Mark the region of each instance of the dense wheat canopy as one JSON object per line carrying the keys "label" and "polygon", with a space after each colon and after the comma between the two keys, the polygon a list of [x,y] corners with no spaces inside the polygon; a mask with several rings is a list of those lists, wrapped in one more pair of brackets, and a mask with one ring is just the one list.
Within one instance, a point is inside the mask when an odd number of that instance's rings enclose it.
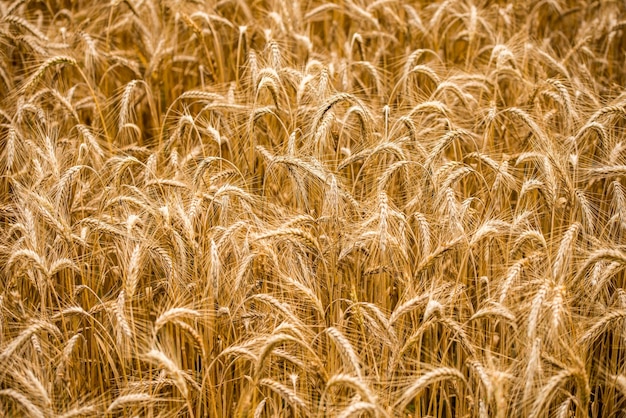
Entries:
{"label": "dense wheat canopy", "polygon": [[533,0],[528,2],[453,0],[440,1],[350,0],[326,3],[315,0],[111,0],[0,0],[0,417],[498,417],[618,417],[626,407],[626,10],[622,1]]}

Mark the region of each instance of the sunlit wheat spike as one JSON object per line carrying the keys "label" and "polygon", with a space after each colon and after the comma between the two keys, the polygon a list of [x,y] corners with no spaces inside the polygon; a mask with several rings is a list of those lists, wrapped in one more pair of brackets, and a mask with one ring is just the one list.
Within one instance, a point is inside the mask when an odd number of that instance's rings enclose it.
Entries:
{"label": "sunlit wheat spike", "polygon": [[515,59],[515,55],[507,45],[501,44],[497,44],[492,48],[491,52],[490,61],[492,61],[495,59],[497,68],[501,68],[505,65],[509,65],[515,68],[518,66]]}
{"label": "sunlit wheat spike", "polygon": [[415,115],[420,114],[437,113],[444,117],[444,119],[447,119],[450,111],[446,105],[440,101],[434,100],[436,101],[427,101],[420,104],[412,108],[408,115],[410,117],[415,117]]}
{"label": "sunlit wheat spike", "polygon": [[592,168],[588,170],[590,176],[594,179],[599,179],[615,177],[621,177],[626,175],[626,165],[613,165],[609,166],[604,166],[600,167]]}
{"label": "sunlit wheat spike", "polygon": [[142,255],[141,247],[138,243],[133,249],[128,261],[126,274],[125,281],[125,289],[129,297],[131,298],[133,297],[139,280],[140,266],[141,259]]}
{"label": "sunlit wheat spike", "polygon": [[220,353],[220,356],[234,356],[240,359],[245,358],[249,359],[251,362],[256,363],[258,360],[257,356],[249,349],[245,347],[236,346],[232,346],[227,348]]}
{"label": "sunlit wheat spike", "polygon": [[3,21],[8,22],[21,28],[25,29],[33,35],[39,40],[43,42],[50,42],[49,38],[36,27],[26,20],[18,16],[14,15],[7,15],[2,18]]}
{"label": "sunlit wheat spike", "polygon": [[468,363],[470,364],[478,377],[484,389],[487,394],[487,399],[491,399],[494,392],[493,384],[491,379],[484,367],[478,360],[470,360]]}
{"label": "sunlit wheat spike", "polygon": [[587,344],[591,343],[607,330],[608,326],[615,321],[621,320],[626,317],[626,310],[620,309],[606,314],[602,317],[596,320],[596,321],[581,337],[579,342],[582,344]]}
{"label": "sunlit wheat spike", "polygon": [[71,306],[64,309],[50,317],[51,321],[57,321],[66,317],[66,316],[73,315],[85,316],[87,319],[91,314],[83,308],[79,306]]}
{"label": "sunlit wheat spike", "polygon": [[540,127],[533,119],[528,113],[521,109],[516,107],[512,107],[505,110],[514,115],[520,119],[525,122],[525,123],[534,135],[544,144],[549,143],[544,131]]}
{"label": "sunlit wheat spike", "polygon": [[[422,260],[417,267],[417,271],[420,272],[429,267],[437,260],[445,254],[449,252],[459,245],[463,241],[464,237],[463,236],[459,236],[452,240],[441,245],[435,249]],[[453,211],[450,216],[458,216]]]}
{"label": "sunlit wheat spike", "polygon": [[[626,147],[625,143],[621,141],[618,141],[609,151],[609,155],[607,159],[606,157],[606,164],[610,165],[614,165],[619,163],[621,159],[621,155]],[[571,165],[575,166],[575,164]]]}
{"label": "sunlit wheat spike", "polygon": [[378,209],[379,231],[378,229],[379,237],[379,245],[383,253],[386,249],[387,238],[388,228],[388,220],[390,211],[388,198],[387,194],[383,191],[378,194]]}
{"label": "sunlit wheat spike", "polygon": [[81,338],[85,340],[83,335],[81,333],[77,333],[68,340],[62,352],[62,357],[59,366],[57,367],[56,374],[57,380],[61,380],[64,378],[67,367],[69,361],[73,351],[78,342]]}
{"label": "sunlit wheat spike", "polygon": [[182,307],[174,307],[176,308],[171,308],[161,313],[154,323],[156,332],[162,327],[169,322],[178,320],[181,318],[191,318],[195,319],[201,316],[200,312],[193,309]]}
{"label": "sunlit wheat spike", "polygon": [[617,375],[609,376],[610,380],[612,380],[614,385],[622,394],[626,393],[626,378],[623,374],[619,374]]}
{"label": "sunlit wheat spike", "polygon": [[96,414],[97,408],[93,405],[85,405],[81,406],[78,406],[57,416],[60,418],[71,418],[88,416],[92,416]]}
{"label": "sunlit wheat spike", "polygon": [[426,162],[426,167],[431,167],[435,159],[441,157],[441,155],[446,148],[456,140],[464,136],[468,136],[469,132],[464,130],[457,129],[448,132],[439,139],[436,144],[428,155]]}
{"label": "sunlit wheat spike", "polygon": [[26,249],[21,249],[12,253],[10,257],[7,262],[6,267],[10,268],[21,259],[24,259],[28,261],[33,264],[36,269],[45,274],[47,274],[48,271],[46,262],[39,254],[32,250]]}
{"label": "sunlit wheat spike", "polygon": [[257,72],[257,76],[259,80],[256,89],[256,96],[257,100],[261,91],[266,87],[270,93],[275,107],[278,109],[280,108],[279,103],[279,95],[281,83],[280,77],[274,68],[265,68]]}
{"label": "sunlit wheat spike", "polygon": [[398,306],[396,308],[389,317],[389,325],[392,326],[397,322],[400,317],[406,314],[422,307],[427,305],[430,295],[431,294],[425,293],[414,297],[410,299]]}
{"label": "sunlit wheat spike", "polygon": [[326,328],[326,332],[331,338],[342,355],[342,356],[350,365],[353,370],[356,374],[358,378],[362,379],[363,378],[361,369],[359,361],[357,356],[352,346],[346,337],[337,329],[333,327]]}
{"label": "sunlit wheat spike", "polygon": [[184,397],[187,398],[189,391],[185,380],[184,373],[174,362],[174,361],[167,356],[161,351],[153,349],[141,357],[151,363],[152,363],[164,368],[167,372],[174,380],[175,385]]}
{"label": "sunlit wheat spike", "polygon": [[255,241],[265,241],[274,238],[281,238],[292,242],[305,244],[306,247],[319,251],[319,246],[317,243],[315,238],[307,232],[298,228],[283,228],[262,234],[253,237]]}
{"label": "sunlit wheat spike", "polygon": [[532,244],[540,246],[539,251],[547,249],[547,244],[544,236],[539,230],[529,229],[531,230],[526,230],[520,234],[519,234],[518,238],[514,241],[510,253],[512,255],[514,254],[524,247],[525,243],[532,247],[530,248],[535,248]]}
{"label": "sunlit wheat spike", "polygon": [[572,102],[571,97],[567,88],[562,82],[556,79],[547,79],[546,82],[555,88],[560,96],[564,104],[567,111],[569,117],[576,121],[577,118],[577,114],[575,110]]}
{"label": "sunlit wheat spike", "polygon": [[368,403],[374,403],[375,399],[373,394],[371,391],[360,378],[346,374],[338,374],[333,376],[327,381],[326,386],[326,392],[332,387],[336,385],[340,385],[348,386],[352,388],[358,392]]}
{"label": "sunlit wheat spike", "polygon": [[417,212],[413,215],[417,222],[420,242],[421,256],[424,257],[431,253],[431,228],[429,223],[424,214]]}
{"label": "sunlit wheat spike", "polygon": [[334,106],[341,102],[346,102],[353,106],[356,105],[360,107],[364,110],[366,109],[363,103],[355,96],[351,94],[345,93],[339,93],[332,96],[320,105],[314,116],[313,120],[313,124],[311,129],[314,133],[318,131],[320,124],[327,112],[331,110]]}
{"label": "sunlit wheat spike", "polygon": [[253,417],[254,418],[261,418],[265,408],[267,397],[260,402],[259,403],[255,409],[255,411]]}
{"label": "sunlit wheat spike", "polygon": [[340,6],[333,3],[327,3],[316,7],[308,11],[303,17],[303,21],[310,21],[322,14],[329,11],[336,10],[341,8]]}
{"label": "sunlit wheat spike", "polygon": [[288,403],[294,407],[300,408],[304,412],[305,416],[309,414],[309,409],[306,404],[305,401],[300,398],[296,392],[285,385],[277,381],[268,378],[264,378],[260,380],[259,384],[267,387],[277,394]]}
{"label": "sunlit wheat spike", "polygon": [[503,234],[511,230],[511,225],[506,222],[499,220],[495,219],[491,219],[483,224],[475,231],[470,240],[469,245],[473,246],[485,239],[493,237],[493,236]]}
{"label": "sunlit wheat spike", "polygon": [[542,411],[549,406],[549,402],[551,402],[558,388],[564,384],[569,379],[573,376],[573,372],[567,369],[566,370],[562,370],[548,380],[547,384],[540,389],[539,395],[534,402],[529,417],[538,417]]}
{"label": "sunlit wheat spike", "polygon": [[155,401],[154,396],[144,393],[136,393],[134,394],[120,395],[109,405],[107,409],[107,413],[110,413],[118,409],[128,405],[138,405],[151,403]]}
{"label": "sunlit wheat spike", "polygon": [[376,89],[376,93],[380,96],[383,93],[382,88],[381,76],[378,69],[369,61],[357,61],[352,63],[353,66],[359,66],[364,68],[370,73],[371,77],[374,81],[374,85]]}
{"label": "sunlit wheat spike", "polygon": [[[377,29],[381,27],[380,26],[378,20],[371,12],[372,9],[371,4],[365,8],[360,7],[362,6],[356,4],[352,2],[348,2],[348,5],[351,11],[355,14],[357,18],[363,19],[372,25]],[[373,5],[375,6],[375,2]]]}
{"label": "sunlit wheat spike", "polygon": [[5,146],[6,147],[5,156],[5,164],[6,172],[11,173],[13,170],[14,163],[16,158],[16,150],[19,140],[17,132],[15,128],[11,125],[7,134]]}
{"label": "sunlit wheat spike", "polygon": [[49,322],[41,321],[34,321],[17,336],[10,341],[4,348],[0,354],[0,372],[8,365],[7,362],[16,350],[25,342],[30,339],[32,335],[44,330],[55,335],[59,334],[58,328]]}
{"label": "sunlit wheat spike", "polygon": [[540,320],[540,316],[542,308],[543,307],[548,290],[548,284],[544,282],[533,298],[531,305],[531,309],[528,318],[528,326],[527,335],[529,339],[533,339],[536,335],[537,327]]}
{"label": "sunlit wheat spike", "polygon": [[40,340],[36,334],[32,334],[30,337],[30,341],[35,351],[39,356],[43,356],[44,355]]}
{"label": "sunlit wheat spike", "polygon": [[267,46],[270,58],[270,64],[274,69],[278,71],[282,68],[282,62],[281,51],[279,45],[274,41],[270,41]]}
{"label": "sunlit wheat spike", "polygon": [[41,64],[37,69],[25,82],[21,87],[20,92],[25,93],[32,89],[41,79],[45,73],[48,69],[54,66],[65,64],[73,66],[77,66],[78,64],[76,60],[70,57],[66,56],[55,56],[48,59]]}
{"label": "sunlit wheat spike", "polygon": [[594,113],[590,118],[588,123],[592,122],[596,122],[604,116],[617,114],[626,117],[626,100],[623,101],[614,105],[605,106]]}
{"label": "sunlit wheat spike", "polygon": [[[422,168],[421,164],[413,161],[398,161],[387,168],[380,178],[378,182],[377,189],[379,194],[383,192],[387,187],[387,185],[395,172],[405,167],[405,166],[414,164]],[[406,171],[403,172],[406,174]]]}
{"label": "sunlit wheat spike", "polygon": [[250,297],[250,299],[257,300],[265,303],[273,307],[282,313],[286,319],[287,319],[292,323],[297,325],[301,325],[301,321],[294,313],[294,309],[289,305],[285,302],[280,301],[271,295],[267,294],[257,294]]}
{"label": "sunlit wheat spike", "polygon": [[565,300],[566,293],[566,289],[564,285],[558,285],[553,289],[554,295],[550,306],[552,313],[552,321],[551,325],[554,332],[558,331],[559,326],[562,321],[562,316],[566,308],[564,304]]}
{"label": "sunlit wheat spike", "polygon": [[188,90],[178,96],[177,100],[195,100],[207,102],[222,101],[224,100],[224,96],[216,93],[200,90]]}
{"label": "sunlit wheat spike", "polygon": [[91,218],[85,218],[80,222],[84,225],[89,226],[95,230],[101,232],[105,232],[112,235],[121,236],[126,236],[123,230],[116,227],[102,220]]}
{"label": "sunlit wheat spike", "polygon": [[324,318],[326,314],[324,307],[321,301],[318,296],[314,291],[314,290],[304,284],[300,283],[297,279],[287,276],[288,277],[283,278],[287,285],[286,287],[290,286],[294,288],[303,295],[310,301],[312,306],[316,309],[321,318]]}
{"label": "sunlit wheat spike", "polygon": [[80,122],[80,119],[75,109],[71,102],[56,89],[43,89],[36,94],[42,94],[47,93],[51,95],[54,99],[70,113],[77,122]]}
{"label": "sunlit wheat spike", "polygon": [[314,143],[318,151],[318,155],[325,148],[326,142],[326,138],[329,132],[335,121],[335,114],[332,110],[327,112],[326,112],[319,124],[314,134]]}
{"label": "sunlit wheat spike", "polygon": [[87,141],[89,146],[91,150],[97,154],[100,159],[104,158],[104,152],[100,146],[95,136],[87,126],[81,124],[77,124],[76,127]]}
{"label": "sunlit wheat spike", "polygon": [[553,277],[556,279],[560,279],[561,275],[566,273],[567,270],[563,270],[570,264],[568,263],[575,245],[575,241],[581,228],[580,224],[574,222],[568,229],[564,235],[558,250],[553,266]]}
{"label": "sunlit wheat spike", "polygon": [[593,252],[585,259],[583,264],[579,266],[578,271],[575,277],[577,280],[584,276],[589,268],[596,263],[600,261],[607,261],[616,263],[621,266],[622,265],[626,265],[626,253],[617,249],[608,248],[604,249],[600,249]]}
{"label": "sunlit wheat spike", "polygon": [[447,380],[457,379],[465,383],[465,378],[461,372],[455,368],[445,367],[441,367],[430,371],[419,377],[415,382],[402,392],[402,394],[394,403],[396,409],[403,411],[407,404],[414,398],[424,389],[428,386],[434,383]]}
{"label": "sunlit wheat spike", "polygon": [[604,148],[604,145],[609,143],[607,130],[606,130],[605,126],[597,122],[591,121],[593,122],[589,122],[580,128],[574,139],[576,143],[580,143],[583,138],[587,132],[591,131],[595,132],[599,139],[599,146]]}
{"label": "sunlit wheat spike", "polygon": [[120,102],[120,106],[118,122],[118,128],[121,132],[125,126],[130,122],[131,102],[133,91],[136,85],[139,84],[140,80],[131,80],[125,87],[122,94]]}
{"label": "sunlit wheat spike", "polygon": [[3,15],[6,16],[13,15],[20,12],[19,11],[20,7],[24,5],[27,2],[24,0],[15,0],[5,7],[3,4],[2,11],[1,9]]}
{"label": "sunlit wheat spike", "polygon": [[519,193],[520,200],[527,195],[533,191],[536,190],[540,192],[546,202],[551,208],[554,203],[555,197],[553,193],[553,189],[549,187],[542,181],[538,179],[532,178],[527,180],[523,183]]}
{"label": "sunlit wheat spike", "polygon": [[44,386],[44,382],[41,380],[41,376],[37,376],[35,371],[27,369],[23,372],[12,373],[13,375],[27,392],[31,399],[46,409],[51,409],[52,403],[48,389]]}
{"label": "sunlit wheat spike", "polygon": [[51,277],[63,270],[68,270],[72,271],[76,273],[80,273],[80,270],[76,263],[72,260],[67,258],[60,258],[50,263],[47,272],[48,277]]}
{"label": "sunlit wheat spike", "polygon": [[441,83],[441,79],[433,69],[426,65],[416,65],[410,70],[409,74],[422,74],[431,80],[435,87],[436,88]]}
{"label": "sunlit wheat spike", "polygon": [[496,173],[500,171],[499,168],[499,164],[489,156],[478,152],[473,152],[465,155],[464,159],[474,159],[484,164]]}
{"label": "sunlit wheat spike", "polygon": [[192,182],[196,187],[200,187],[200,179],[202,179],[205,171],[208,170],[213,163],[221,163],[227,161],[219,157],[206,157],[199,163],[194,173]]}
{"label": "sunlit wheat spike", "polygon": [[[439,58],[438,54],[434,51],[429,49],[417,49],[410,53],[403,68],[402,74],[404,79],[407,78],[411,70],[416,64],[420,59],[420,58],[426,54],[434,55],[432,56]],[[418,20],[419,16],[415,15]]]}
{"label": "sunlit wheat spike", "polygon": [[475,102],[473,96],[466,93],[455,83],[451,81],[443,81],[439,82],[435,90],[432,95],[432,99],[436,99],[448,91],[451,91],[465,108],[469,108],[470,104],[470,101]]}
{"label": "sunlit wheat spike", "polygon": [[337,170],[341,170],[354,163],[362,160],[366,161],[377,154],[384,153],[391,154],[401,161],[405,161],[406,157],[405,153],[399,145],[393,142],[384,142],[374,148],[368,148],[361,151],[350,156],[340,163]]}
{"label": "sunlit wheat spike", "polygon": [[[457,338],[460,344],[471,357],[476,357],[476,351],[473,345],[469,339],[466,332],[460,324],[454,320],[444,316],[438,318],[438,322],[443,324],[451,330],[455,340]],[[424,316],[424,320],[427,320],[431,315],[430,311],[435,311],[441,314],[443,308],[439,303],[435,301],[430,301],[439,305],[434,308],[435,309],[430,309],[432,305],[426,308]]]}
{"label": "sunlit wheat spike", "polygon": [[579,189],[575,189],[574,194],[576,200],[580,209],[583,226],[585,226],[586,233],[593,234],[595,225],[595,221],[594,208],[587,197],[583,190]]}
{"label": "sunlit wheat spike", "polygon": [[285,334],[278,334],[272,336],[266,341],[257,357],[257,360],[254,369],[254,375],[256,379],[260,378],[263,370],[264,363],[265,361],[276,347],[285,343],[290,342],[296,342],[295,338],[289,335]]}
{"label": "sunlit wheat spike", "polygon": [[58,210],[63,205],[69,204],[69,189],[71,188],[73,181],[73,177],[83,169],[90,169],[90,167],[83,165],[77,165],[71,167],[65,171],[61,177],[57,186],[57,190],[55,202],[55,206]]}
{"label": "sunlit wheat spike", "polygon": [[555,417],[558,418],[566,418],[570,416],[571,414],[570,410],[571,410],[572,399],[567,399],[560,404],[556,411],[556,413]]}
{"label": "sunlit wheat spike", "polygon": [[195,345],[200,351],[202,358],[206,360],[206,349],[204,339],[198,332],[195,327],[187,323],[180,320],[175,320],[174,322],[178,328],[185,331],[192,338]]}
{"label": "sunlit wheat spike", "polygon": [[378,411],[376,405],[369,402],[358,401],[352,403],[340,413],[337,417],[340,418],[346,418],[360,416],[364,413],[375,416]]}
{"label": "sunlit wheat spike", "polygon": [[506,320],[516,329],[516,316],[508,309],[499,303],[494,303],[489,306],[479,310],[471,316],[470,321],[485,317],[490,317],[501,318]]}
{"label": "sunlit wheat spike", "polygon": [[525,381],[523,395],[523,400],[526,401],[530,397],[532,389],[534,384],[534,380],[537,373],[541,372],[541,358],[542,340],[539,338],[535,338],[532,343],[528,356],[528,360],[526,365],[525,376]]}
{"label": "sunlit wheat spike", "polygon": [[5,397],[11,398],[27,411],[28,411],[29,416],[36,418],[45,418],[46,416],[42,410],[28,399],[24,394],[14,389],[2,389],[0,392],[0,396]]}
{"label": "sunlit wheat spike", "polygon": [[119,294],[115,304],[113,306],[114,311],[116,318],[118,326],[119,325],[122,332],[126,337],[131,338],[133,333],[131,328],[127,320],[126,315],[126,301],[125,292],[123,289]]}
{"label": "sunlit wheat spike", "polygon": [[499,303],[503,303],[507,297],[509,291],[512,285],[520,276],[523,268],[526,263],[525,259],[518,261],[509,267],[509,268],[502,284],[501,283],[500,292]]}
{"label": "sunlit wheat spike", "polygon": [[416,126],[414,122],[410,117],[406,116],[402,116],[397,119],[396,124],[402,124],[408,132],[409,138],[414,141],[414,144],[422,156],[425,157],[427,154],[422,145],[416,141],[418,135],[418,131]]}
{"label": "sunlit wheat spike", "polygon": [[540,61],[541,64],[544,64],[551,69],[557,72],[559,72],[564,79],[570,79],[570,74],[567,68],[558,61],[550,54],[545,51],[541,48],[535,47],[530,43],[527,43],[525,46],[528,51],[532,51],[532,53],[536,54],[539,59],[536,61]]}

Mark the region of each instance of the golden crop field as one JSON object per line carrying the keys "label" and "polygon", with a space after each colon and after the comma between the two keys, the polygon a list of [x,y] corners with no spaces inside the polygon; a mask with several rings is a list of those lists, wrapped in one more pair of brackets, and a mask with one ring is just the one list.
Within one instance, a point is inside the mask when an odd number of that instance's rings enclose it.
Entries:
{"label": "golden crop field", "polygon": [[317,0],[93,0],[0,0],[0,417],[481,417],[619,417],[626,416],[626,5],[621,1],[536,0],[525,2],[476,0],[417,1]]}

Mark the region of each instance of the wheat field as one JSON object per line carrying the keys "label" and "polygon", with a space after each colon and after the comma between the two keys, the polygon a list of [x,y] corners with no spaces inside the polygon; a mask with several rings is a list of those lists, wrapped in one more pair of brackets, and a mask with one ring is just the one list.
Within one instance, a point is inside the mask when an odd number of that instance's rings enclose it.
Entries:
{"label": "wheat field", "polygon": [[623,417],[626,409],[626,7],[622,1],[533,0],[528,2],[474,0],[419,1],[183,0],[1,0],[0,16],[0,417],[534,417]]}

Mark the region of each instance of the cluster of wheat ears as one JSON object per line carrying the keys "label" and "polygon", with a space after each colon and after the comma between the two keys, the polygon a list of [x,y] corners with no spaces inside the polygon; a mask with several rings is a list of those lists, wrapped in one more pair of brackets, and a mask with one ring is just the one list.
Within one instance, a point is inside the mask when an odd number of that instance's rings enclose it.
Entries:
{"label": "cluster of wheat ears", "polygon": [[0,416],[61,417],[406,417],[618,417],[626,406],[626,97],[625,93],[626,5],[620,1],[545,0],[528,2],[455,0],[426,2],[344,0],[332,3],[305,0],[223,1],[131,0],[18,0],[0,3]]}

